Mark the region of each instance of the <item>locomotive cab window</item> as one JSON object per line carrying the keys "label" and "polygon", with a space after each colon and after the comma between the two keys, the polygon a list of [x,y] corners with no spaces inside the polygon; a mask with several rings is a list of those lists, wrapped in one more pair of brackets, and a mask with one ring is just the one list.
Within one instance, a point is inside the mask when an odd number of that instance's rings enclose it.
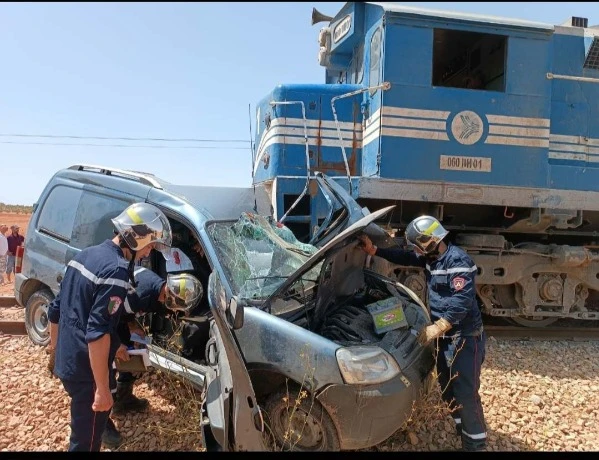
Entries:
{"label": "locomotive cab window", "polygon": [[362,45],[355,49],[351,65],[349,70],[349,74],[348,79],[350,83],[355,84],[361,84],[363,80],[364,74],[364,46]]}
{"label": "locomotive cab window", "polygon": [[[380,68],[381,54],[382,32],[380,25],[373,34],[371,39],[370,48],[370,63],[369,82],[369,86],[376,86],[380,84]],[[371,96],[375,94],[377,90],[371,90],[370,93]]]}
{"label": "locomotive cab window", "polygon": [[507,36],[445,29],[435,29],[433,44],[433,86],[474,89],[505,92]]}

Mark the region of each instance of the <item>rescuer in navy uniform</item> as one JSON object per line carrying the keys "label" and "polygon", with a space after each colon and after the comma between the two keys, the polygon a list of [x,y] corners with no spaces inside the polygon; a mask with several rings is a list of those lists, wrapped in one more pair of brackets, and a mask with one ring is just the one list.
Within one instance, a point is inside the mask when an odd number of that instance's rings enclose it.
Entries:
{"label": "rescuer in navy uniform", "polygon": [[407,226],[405,234],[407,242],[414,247],[414,252],[397,248],[377,248],[366,235],[360,235],[362,249],[370,255],[380,256],[393,263],[405,266],[417,266],[425,268],[428,287],[428,297],[433,323],[422,330],[417,340],[424,345],[438,338],[436,366],[443,399],[449,406],[461,439],[463,450],[483,450],[486,446],[486,425],[479,393],[481,365],[484,361],[486,340],[479,306],[476,298],[475,279],[477,268],[466,252],[457,246],[444,240],[448,234],[438,220],[430,216],[422,216],[415,219]]}
{"label": "rescuer in navy uniform", "polygon": [[69,451],[99,451],[102,437],[113,402],[111,383],[114,379],[112,364],[115,358],[128,361],[127,346],[121,344],[116,332],[125,299],[131,287],[135,285],[133,270],[135,261],[147,257],[153,248],[165,253],[172,241],[171,227],[165,215],[156,207],[147,203],[134,203],[112,220],[117,233],[113,239],[82,250],[69,262],[58,294],[47,310],[50,323],[51,346],[55,351],[54,373],[62,382],[71,399],[71,431]]}
{"label": "rescuer in navy uniform", "polygon": [[[133,325],[136,315],[163,311],[164,306],[172,311],[179,311],[187,313],[193,309],[203,296],[203,288],[201,282],[192,275],[184,273],[168,275],[166,280],[147,268],[136,267],[134,274],[137,285],[134,291],[129,293],[124,303],[124,311],[118,326],[118,332],[121,343],[129,347],[133,346],[130,333],[134,331],[143,336],[145,332],[138,326]],[[132,392],[133,385],[137,377],[129,372],[119,372],[116,381],[116,395],[113,410],[114,414],[143,410],[148,406],[148,400],[137,398]],[[105,446],[112,448],[118,447],[122,441],[122,437],[118,431],[113,421],[108,417],[106,429],[101,440]]]}

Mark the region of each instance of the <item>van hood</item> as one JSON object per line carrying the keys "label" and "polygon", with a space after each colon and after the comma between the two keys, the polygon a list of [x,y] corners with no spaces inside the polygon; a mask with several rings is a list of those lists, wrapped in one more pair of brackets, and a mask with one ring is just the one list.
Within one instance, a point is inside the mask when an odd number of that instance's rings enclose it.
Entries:
{"label": "van hood", "polygon": [[[355,239],[358,234],[364,232],[368,226],[388,213],[396,206],[392,205],[370,213],[354,223],[330,240],[313,254],[293,273],[268,297],[267,302],[271,299],[278,296],[328,257],[328,255],[340,248],[345,246]],[[385,232],[377,226],[381,233]]]}

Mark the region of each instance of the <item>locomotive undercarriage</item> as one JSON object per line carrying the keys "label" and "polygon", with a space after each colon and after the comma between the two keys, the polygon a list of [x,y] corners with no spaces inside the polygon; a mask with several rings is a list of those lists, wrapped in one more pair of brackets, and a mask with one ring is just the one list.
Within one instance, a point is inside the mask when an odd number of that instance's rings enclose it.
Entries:
{"label": "locomotive undercarriage", "polygon": [[[544,327],[562,318],[582,320],[599,320],[599,254],[587,248],[562,245],[546,245],[535,243],[522,243],[505,250],[508,245],[503,236],[494,235],[458,234],[455,241],[471,255],[478,268],[477,281],[477,291],[483,313],[490,316],[504,317],[520,325],[532,327]],[[400,267],[381,260],[376,260],[376,270],[395,277],[426,301],[426,280],[422,269],[410,267]],[[490,241],[502,243],[500,248],[482,247]]]}
{"label": "locomotive undercarriage", "polygon": [[[407,223],[419,215],[428,214],[437,217],[450,232],[451,240],[467,251],[478,267],[477,291],[482,312],[486,315],[505,318],[510,322],[529,327],[544,327],[562,318],[578,320],[599,320],[599,211],[588,211],[538,208],[519,208],[479,204],[449,203],[369,198],[357,199],[358,203],[371,211],[393,204],[397,206],[388,221],[378,223],[391,234],[396,233],[399,245]],[[426,280],[422,268],[396,266],[380,258],[375,258],[370,268],[384,275],[396,278],[426,302]]]}

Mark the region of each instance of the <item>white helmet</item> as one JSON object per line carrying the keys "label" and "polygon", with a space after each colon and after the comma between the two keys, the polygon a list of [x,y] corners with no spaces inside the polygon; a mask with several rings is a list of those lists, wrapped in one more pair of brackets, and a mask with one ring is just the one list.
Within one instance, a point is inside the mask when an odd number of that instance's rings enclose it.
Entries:
{"label": "white helmet", "polygon": [[167,294],[165,304],[169,309],[187,312],[193,309],[200,300],[203,295],[203,287],[200,281],[192,275],[184,273],[178,274],[169,274],[167,277]]}
{"label": "white helmet", "polygon": [[138,251],[150,244],[154,243],[157,250],[161,252],[168,258],[169,249],[172,243],[172,232],[170,224],[163,212],[155,206],[148,203],[140,202],[131,205],[115,218],[112,221],[117,231],[129,248],[134,251]]}
{"label": "white helmet", "polygon": [[437,219],[431,216],[424,215],[417,218],[408,224],[405,233],[407,242],[417,247],[423,254],[429,254],[433,252],[448,233]]}

